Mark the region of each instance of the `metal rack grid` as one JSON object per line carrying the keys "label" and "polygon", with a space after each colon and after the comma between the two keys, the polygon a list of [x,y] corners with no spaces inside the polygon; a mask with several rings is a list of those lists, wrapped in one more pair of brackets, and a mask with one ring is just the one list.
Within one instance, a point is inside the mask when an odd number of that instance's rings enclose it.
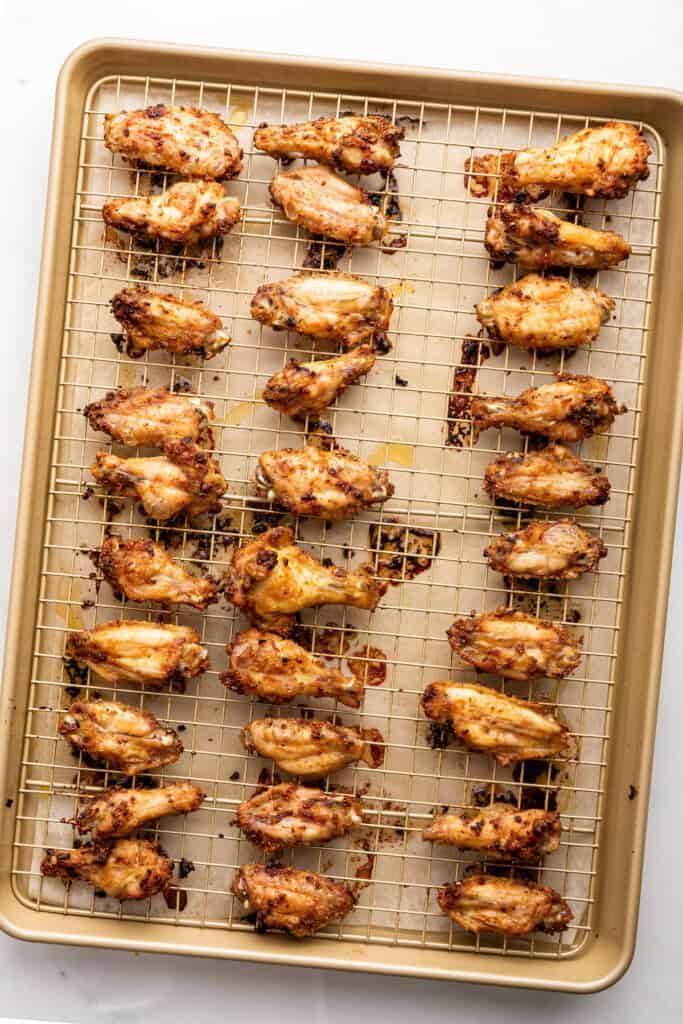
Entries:
{"label": "metal rack grid", "polygon": [[[563,586],[507,586],[481,556],[489,537],[520,524],[521,514],[493,506],[482,492],[483,468],[499,451],[521,447],[516,434],[488,434],[459,448],[446,444],[449,401],[464,342],[478,333],[472,305],[514,276],[513,268],[491,269],[482,242],[487,203],[465,193],[463,163],[471,155],[547,143],[594,122],[573,116],[151,78],[108,77],[93,86],[84,111],[48,510],[45,526],[40,600],[14,840],[13,883],[20,900],[45,912],[247,929],[228,887],[236,865],[258,857],[231,822],[237,804],[253,792],[266,761],[245,755],[238,732],[253,716],[293,713],[253,703],[222,688],[223,646],[245,623],[225,601],[202,615],[184,611],[167,617],[196,627],[211,655],[212,669],[180,692],[156,694],[88,679],[83,688],[140,705],[181,730],[186,753],[161,776],[193,779],[208,793],[202,809],[186,818],[164,820],[149,831],[174,858],[191,860],[195,869],[183,883],[188,905],[167,909],[160,896],[140,904],[119,904],[77,884],[68,889],[38,873],[44,846],[71,847],[70,817],[79,799],[113,783],[117,774],[75,762],[57,732],[59,713],[70,701],[62,657],[67,632],[116,617],[158,617],[158,610],[117,602],[88,559],[110,526],[112,500],[81,496],[91,480],[87,469],[106,439],[88,430],[82,408],[118,385],[185,386],[216,404],[216,447],[229,488],[219,519],[163,531],[176,556],[220,574],[237,539],[250,536],[262,509],[250,486],[260,451],[300,443],[306,430],[265,406],[259,396],[268,377],[288,360],[330,354],[327,345],[264,329],[249,318],[249,301],[258,285],[301,267],[311,241],[272,208],[266,190],[276,164],[251,146],[252,129],[262,121],[289,122],[350,109],[385,113],[407,129],[395,177],[404,219],[391,230],[406,243],[388,252],[374,246],[345,253],[338,266],[390,287],[396,304],[390,335],[394,348],[328,412],[334,436],[346,447],[390,471],[397,493],[383,508],[341,525],[269,514],[292,525],[309,552],[352,568],[382,556],[370,540],[370,525],[398,527],[407,553],[411,529],[433,537],[428,570],[410,579],[405,559],[401,578],[374,613],[325,608],[304,615],[315,651],[370,665],[380,649],[388,668],[385,684],[368,688],[361,714],[342,709],[342,719],[382,730],[386,757],[382,769],[349,768],[327,781],[364,794],[368,820],[360,835],[289,855],[292,862],[363,887],[355,912],[321,934],[334,939],[551,957],[575,955],[594,928],[594,899],[621,607],[625,583],[662,170],[662,145],[655,132],[643,125],[653,149],[650,178],[622,201],[586,201],[579,214],[588,225],[621,231],[634,245],[626,266],[599,274],[594,282],[618,301],[615,316],[588,350],[552,358],[506,349],[489,357],[481,338],[477,388],[484,393],[514,394],[562,369],[606,377],[629,409],[608,435],[584,441],[578,452],[607,471],[613,486],[609,504],[576,517],[604,537],[610,551],[597,573]],[[527,765],[515,776],[486,758],[455,747],[433,749],[417,700],[425,685],[438,678],[474,678],[451,654],[444,634],[454,615],[508,604],[563,623],[584,638],[584,657],[575,676],[526,685],[484,678],[508,693],[554,703],[581,740],[580,756],[557,778],[547,766],[533,778]],[[143,251],[126,236],[104,231],[99,208],[110,195],[139,195],[168,186],[170,177],[124,167],[102,145],[102,114],[159,102],[195,103],[222,113],[246,150],[244,172],[226,188],[241,199],[245,219],[223,242],[204,252]],[[439,913],[433,890],[475,864],[472,855],[426,845],[419,836],[435,808],[470,806],[476,790],[486,802],[503,793],[557,803],[565,825],[560,849],[533,873],[568,897],[576,918],[571,930],[555,937],[470,937]],[[153,352],[136,362],[118,354],[109,336],[118,330],[107,303],[120,286],[144,279],[148,286],[202,299],[222,317],[233,343],[213,361],[200,363]],[[155,535],[128,500],[111,525],[124,536]],[[365,188],[388,191],[392,182],[364,178]],[[311,709],[320,717],[337,710],[329,701]]]}

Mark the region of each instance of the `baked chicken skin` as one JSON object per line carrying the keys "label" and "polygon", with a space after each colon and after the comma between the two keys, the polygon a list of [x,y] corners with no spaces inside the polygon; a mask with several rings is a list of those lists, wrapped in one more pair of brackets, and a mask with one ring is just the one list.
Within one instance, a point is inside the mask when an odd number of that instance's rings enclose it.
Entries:
{"label": "baked chicken skin", "polygon": [[98,565],[104,577],[117,595],[123,595],[129,600],[140,602],[150,601],[167,603],[173,605],[187,605],[202,610],[217,600],[217,585],[214,580],[189,573],[167,553],[164,547],[146,538],[125,540],[111,533],[105,539],[100,550]]}
{"label": "baked chicken skin", "polygon": [[579,663],[582,654],[565,629],[522,612],[500,609],[496,611],[456,618],[447,633],[450,645],[462,660],[470,664],[478,671],[500,674],[508,678],[525,681],[538,676],[561,678],[571,673]]}
{"label": "baked chicken skin", "polygon": [[338,117],[321,117],[311,121],[280,126],[261,124],[254,133],[254,146],[272,156],[289,158],[297,156],[314,160],[351,174],[370,174],[390,171],[400,154],[399,142],[404,136],[404,130],[382,115],[367,115],[348,114]]}
{"label": "baked chicken skin", "polygon": [[228,670],[220,675],[222,683],[234,691],[276,705],[290,703],[298,697],[315,698],[330,697],[351,708],[360,707],[364,689],[362,679],[342,674],[338,669],[332,668],[292,640],[272,633],[252,628],[239,634],[228,647]]}
{"label": "baked chicken skin", "polygon": [[499,207],[490,207],[485,234],[485,245],[493,261],[517,263],[530,270],[541,270],[552,267],[582,268],[595,270],[611,268],[631,256],[631,246],[622,236],[614,232],[596,230],[564,220],[547,210],[514,203],[507,203]]}
{"label": "baked chicken skin", "polygon": [[504,695],[490,688],[475,684],[440,681],[427,685],[420,701],[423,712],[428,718],[452,729],[455,736],[470,750],[490,755],[502,766],[531,759],[570,759],[576,754],[576,741],[565,725],[558,720],[547,706]]}
{"label": "baked chicken skin", "polygon": [[570,580],[578,578],[588,571],[596,570],[600,559],[607,555],[607,548],[601,538],[590,533],[571,520],[563,519],[555,521],[534,520],[524,529],[503,534],[491,540],[484,553],[492,569],[505,575],[526,579],[551,580]]}
{"label": "baked chicken skin", "polygon": [[192,783],[183,781],[153,788],[134,788],[115,786],[88,801],[79,811],[73,822],[79,833],[90,832],[93,841],[97,842],[126,836],[150,822],[166,816],[190,813],[198,809],[206,796],[201,789]]}
{"label": "baked chicken skin", "polygon": [[437,897],[441,911],[467,931],[475,934],[492,933],[507,935],[525,935],[535,931],[554,933],[566,930],[574,917],[567,903],[555,890],[532,883],[498,876],[482,874],[469,876],[460,882],[444,886],[438,890]]}
{"label": "baked chicken skin", "polygon": [[271,181],[270,194],[274,204],[280,208],[287,219],[304,228],[310,233],[339,241],[349,246],[366,245],[383,237],[386,229],[385,216],[372,204],[366,191],[352,185],[324,166],[315,165],[278,174]]}
{"label": "baked chicken skin", "polygon": [[331,793],[290,782],[271,787],[257,794],[239,805],[236,816],[238,825],[249,841],[270,855],[283,849],[302,845],[319,844],[345,835],[362,824],[362,804],[360,799],[342,793]]}
{"label": "baked chicken skin", "polygon": [[300,449],[289,448],[261,453],[255,480],[267,498],[295,514],[315,516],[332,521],[350,518],[374,504],[383,503],[393,495],[394,487],[389,480],[388,471],[368,465],[351,453],[341,448],[326,450],[313,446],[306,446]]}
{"label": "baked chicken skin", "polygon": [[240,866],[231,886],[232,893],[243,905],[246,912],[255,916],[255,926],[258,931],[277,929],[301,938],[309,936],[329,924],[340,920],[354,908],[356,898],[346,886],[316,873],[279,865],[250,863]]}
{"label": "baked chicken skin", "polygon": [[190,178],[200,178],[221,180],[235,177],[242,169],[242,150],[235,135],[218,114],[202,109],[160,103],[143,109],[107,114],[104,119],[104,144],[108,149],[129,161],[172,172]]}
{"label": "baked chicken skin", "polygon": [[201,302],[178,298],[172,294],[155,292],[143,287],[121,289],[111,300],[112,313],[122,326],[126,354],[134,358],[141,357],[146,351],[163,350],[180,355],[197,355],[209,359],[224,349],[230,343],[230,338],[222,329],[221,319],[205,307]]}
{"label": "baked chicken skin", "polygon": [[577,287],[564,278],[555,276],[545,277],[532,273],[499,289],[476,305],[477,318],[492,339],[525,349],[540,350],[572,349],[589,344],[597,338],[601,326],[608,321],[615,308],[615,301],[598,289]]}
{"label": "baked chicken skin", "polygon": [[558,444],[550,444],[545,448],[527,453],[513,452],[502,453],[485,469],[484,488],[491,498],[549,509],[567,507],[598,506],[608,502],[611,489],[609,479],[592,468],[568,449]]}
{"label": "baked chicken skin", "polygon": [[368,566],[353,574],[335,566],[328,569],[295,545],[293,531],[287,527],[276,527],[265,532],[236,550],[226,573],[226,591],[231,602],[245,611],[255,624],[285,635],[290,633],[295,624],[295,615],[304,608],[330,604],[348,605],[373,611],[388,588],[387,582],[371,577],[372,568]]}
{"label": "baked chicken skin", "polygon": [[222,186],[216,182],[199,180],[177,183],[159,195],[127,198],[123,197],[110,199],[103,205],[102,216],[107,225],[146,241],[162,240],[185,245],[205,242],[228,233],[240,219],[240,205],[238,199],[226,195]]}
{"label": "baked chicken skin", "polygon": [[248,751],[273,760],[281,770],[304,779],[319,779],[358,761],[362,761],[372,768],[378,768],[384,761],[384,739],[376,729],[363,729],[310,719],[264,718],[251,721],[242,731],[242,743]]}
{"label": "baked chicken skin", "polygon": [[92,430],[106,432],[115,441],[130,448],[142,445],[159,447],[166,441],[189,439],[205,447],[213,446],[213,436],[209,424],[214,418],[214,403],[194,397],[173,393],[164,388],[152,389],[140,386],[132,389],[119,389],[106,395],[104,399],[91,403],[84,408],[84,413]]}
{"label": "baked chicken skin", "polygon": [[261,285],[251,301],[251,316],[258,321],[279,330],[294,330],[305,335],[338,343],[347,351],[365,342],[369,343],[385,334],[394,308],[390,292],[384,287],[371,284],[359,276],[340,272],[310,272],[296,274],[286,279]]}
{"label": "baked chicken skin", "polygon": [[488,860],[517,860],[525,862],[536,862],[544,855],[552,853],[558,849],[562,830],[560,818],[556,812],[539,809],[519,809],[506,804],[495,804],[484,809],[459,813],[437,815],[421,835],[425,841],[452,846],[462,850],[472,850],[482,853]]}
{"label": "baked chicken skin", "polygon": [[209,666],[208,654],[195,630],[187,626],[134,620],[114,620],[98,624],[94,629],[69,633],[64,656],[87,666],[99,677],[109,683],[126,682],[139,684],[150,689],[160,689],[170,681],[178,679],[187,680],[207,670]]}
{"label": "baked chicken skin", "polygon": [[371,370],[375,363],[376,357],[370,345],[364,344],[336,357],[304,363],[291,360],[284,368],[269,379],[263,391],[263,399],[269,406],[296,419],[303,419],[307,416],[315,416],[322,412],[330,405],[350,386]]}
{"label": "baked chicken skin", "polygon": [[74,701],[59,724],[59,732],[74,750],[82,752],[92,760],[103,763],[130,776],[152,771],[177,761],[183,751],[183,746],[174,730],[163,727],[152,714],[117,701],[94,699]]}
{"label": "baked chicken skin", "polygon": [[46,877],[60,877],[66,884],[75,881],[86,882],[110,897],[121,900],[141,900],[161,892],[170,884],[174,863],[158,844],[136,838],[123,838],[112,844],[100,843],[86,844],[69,851],[47,849],[40,868],[42,875]]}

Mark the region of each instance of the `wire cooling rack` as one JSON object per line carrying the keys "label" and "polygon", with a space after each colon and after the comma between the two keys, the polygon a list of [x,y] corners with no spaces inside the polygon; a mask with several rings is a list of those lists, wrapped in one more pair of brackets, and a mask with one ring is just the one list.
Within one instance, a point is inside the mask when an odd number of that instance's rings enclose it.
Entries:
{"label": "wire cooling rack", "polygon": [[[492,269],[482,243],[487,204],[466,194],[462,169],[469,156],[549,143],[595,122],[572,116],[269,88],[135,77],[107,77],[93,87],[84,110],[48,509],[43,534],[42,579],[14,840],[13,885],[24,904],[48,912],[232,929],[252,928],[228,890],[235,867],[258,856],[233,825],[235,809],[273,766],[241,748],[239,730],[252,718],[277,711],[226,691],[217,677],[225,665],[224,645],[245,623],[224,600],[206,613],[169,613],[117,601],[89,559],[110,526],[123,536],[161,536],[179,559],[220,576],[236,543],[269,522],[290,522],[308,551],[349,568],[393,558],[395,581],[376,613],[324,608],[304,615],[314,650],[363,671],[385,658],[386,681],[367,690],[361,714],[341,709],[342,721],[380,729],[387,745],[382,769],[348,768],[327,782],[364,794],[368,820],[359,835],[292,853],[291,861],[362,888],[356,911],[322,935],[335,939],[542,957],[572,956],[592,930],[612,704],[618,688],[614,672],[627,563],[662,172],[662,146],[655,132],[642,125],[653,148],[650,178],[622,201],[588,201],[569,215],[623,233],[634,246],[629,262],[592,280],[616,300],[615,314],[591,348],[551,358],[477,342],[477,390],[512,395],[563,370],[605,377],[628,408],[608,435],[582,442],[580,455],[605,470],[612,483],[612,499],[599,510],[582,510],[577,519],[601,535],[610,549],[598,572],[566,585],[510,585],[487,567],[482,551],[490,537],[520,524],[520,514],[492,506],[482,489],[483,469],[499,451],[521,448],[517,434],[486,432],[473,447],[470,426],[448,406],[478,329],[472,306],[514,276],[514,268]],[[338,442],[390,472],[397,494],[385,506],[342,525],[278,515],[253,497],[254,469],[261,450],[301,444],[305,428],[272,411],[259,398],[267,378],[289,359],[325,355],[330,346],[263,328],[249,317],[249,301],[259,284],[340,252],[329,243],[317,249],[269,203],[268,185],[277,164],[252,149],[252,131],[261,121],[288,122],[346,111],[382,112],[406,128],[395,179],[363,179],[369,191],[398,193],[402,213],[385,244],[344,253],[338,266],[391,288],[396,306],[390,333],[392,350],[328,412]],[[103,693],[146,708],[181,731],[186,753],[161,776],[194,779],[208,794],[202,810],[184,818],[165,819],[149,831],[183,867],[185,900],[117,903],[82,885],[41,878],[38,866],[45,846],[72,847],[71,817],[79,800],[116,781],[116,773],[76,762],[57,732],[58,717],[76,692],[62,660],[67,632],[118,617],[159,618],[194,625],[210,653],[213,669],[178,692],[156,694],[79,678],[82,694]],[[521,608],[565,624],[583,640],[584,658],[569,679],[526,685],[483,677],[506,692],[554,703],[581,741],[578,759],[556,776],[548,765],[525,765],[516,774],[455,746],[443,748],[417,707],[423,686],[439,678],[475,678],[451,653],[444,634],[455,615],[503,605]],[[241,201],[245,219],[224,241],[203,252],[143,249],[126,236],[104,230],[99,208],[108,197],[160,191],[172,178],[126,167],[102,146],[103,114],[160,102],[199,104],[222,114],[245,146],[245,171],[226,188]],[[99,498],[87,469],[108,440],[87,428],[82,407],[116,387],[142,384],[187,389],[216,403],[216,449],[229,485],[221,515],[203,522],[155,531],[129,500]],[[564,826],[561,848],[530,874],[560,891],[575,912],[573,928],[557,937],[469,937],[439,912],[434,889],[472,868],[474,855],[424,844],[420,834],[435,809],[487,803],[499,797],[560,809]],[[117,352],[109,300],[124,284],[139,283],[204,301],[221,316],[233,342],[219,357],[203,364],[154,352],[135,362]],[[400,557],[381,550],[388,530]],[[313,713],[325,717],[337,709],[321,701]]]}

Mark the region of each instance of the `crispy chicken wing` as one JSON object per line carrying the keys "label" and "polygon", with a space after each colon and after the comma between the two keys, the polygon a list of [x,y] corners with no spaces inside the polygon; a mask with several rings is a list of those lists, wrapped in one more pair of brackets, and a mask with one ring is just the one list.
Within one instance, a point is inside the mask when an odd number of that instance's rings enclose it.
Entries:
{"label": "crispy chicken wing", "polygon": [[240,634],[227,648],[229,669],[219,677],[225,685],[239,693],[256,696],[261,700],[273,704],[289,703],[298,697],[331,697],[352,708],[360,707],[364,687],[361,679],[343,675],[339,670],[329,667],[294,641],[275,634],[252,628]]}
{"label": "crispy chicken wing", "polygon": [[263,718],[251,721],[242,731],[242,742],[247,750],[273,760],[281,770],[304,779],[319,779],[360,760],[373,768],[380,767],[384,758],[384,739],[376,729],[361,729],[310,719]]}
{"label": "crispy chicken wing", "polygon": [[69,851],[47,850],[41,865],[41,874],[47,877],[61,877],[66,884],[75,881],[84,881],[110,897],[122,900],[138,900],[147,898],[165,889],[170,882],[174,864],[159,845],[142,839],[119,839],[112,845],[103,843],[87,844]]}
{"label": "crispy chicken wing", "polygon": [[451,728],[456,737],[469,749],[490,755],[503,766],[530,759],[570,759],[576,754],[576,741],[565,725],[556,718],[547,706],[503,695],[490,688],[470,683],[436,682],[427,686],[421,698],[422,709],[428,718]]}
{"label": "crispy chicken wing", "polygon": [[395,125],[385,116],[348,114],[336,118],[321,117],[309,122],[277,126],[261,124],[254,133],[254,146],[274,157],[286,157],[299,156],[332,166],[338,170],[354,174],[371,174],[381,171],[388,172],[393,168],[394,162],[400,155],[399,141],[404,137],[404,129]]}
{"label": "crispy chicken wing", "polygon": [[242,169],[242,150],[236,137],[220,116],[207,110],[160,103],[145,109],[108,114],[104,117],[104,145],[127,160],[194,178],[223,179],[236,177]]}
{"label": "crispy chicken wing", "polygon": [[388,584],[371,576],[371,566],[361,566],[359,573],[351,574],[336,566],[326,568],[295,545],[292,530],[286,527],[277,527],[269,530],[236,550],[226,574],[226,590],[231,602],[245,611],[256,624],[286,635],[294,626],[296,613],[307,607],[329,604],[338,604],[373,610],[386,591]]}
{"label": "crispy chicken wing", "polygon": [[537,930],[549,933],[560,932],[568,928],[573,916],[567,902],[553,889],[528,882],[497,876],[481,874],[469,876],[461,882],[444,886],[438,890],[438,902],[443,912],[467,931],[475,934],[490,933],[513,935],[525,935]]}
{"label": "crispy chicken wing", "polygon": [[328,924],[341,919],[354,908],[355,897],[347,887],[315,873],[273,864],[260,864],[252,863],[241,866],[233,881],[231,891],[242,902],[248,914],[255,914],[256,930],[280,929],[297,937],[307,937]]}
{"label": "crispy chicken wing", "polygon": [[485,552],[491,568],[505,575],[528,579],[576,579],[586,572],[597,569],[598,561],[607,554],[607,549],[602,539],[589,533],[571,520],[564,519],[557,521],[532,521],[526,528],[501,535],[490,542]]}
{"label": "crispy chicken wing", "polygon": [[273,201],[283,212],[287,219],[303,227],[311,233],[340,241],[348,245],[366,245],[384,235],[386,227],[385,216],[371,203],[366,191],[352,185],[325,167],[316,165],[277,174],[271,181],[270,194]]}
{"label": "crispy chicken wing", "polygon": [[65,656],[91,668],[95,674],[109,683],[124,682],[138,683],[151,689],[160,689],[163,684],[175,679],[190,679],[205,671],[209,666],[208,654],[195,630],[186,626],[134,620],[115,620],[98,624],[94,629],[70,633],[67,640]]}
{"label": "crispy chicken wing", "polygon": [[362,803],[360,799],[340,793],[331,793],[290,782],[268,788],[240,804],[237,810],[237,824],[250,841],[269,855],[282,849],[299,845],[318,844],[347,834],[362,823]]}
{"label": "crispy chicken wing", "polygon": [[611,488],[609,480],[567,449],[558,444],[550,444],[543,449],[526,453],[510,452],[500,454],[495,461],[487,466],[485,471],[484,486],[490,497],[550,509],[565,507],[580,507],[586,505],[601,505],[608,502]]}
{"label": "crispy chicken wing", "polygon": [[484,809],[456,814],[438,814],[423,832],[423,839],[430,842],[455,846],[460,849],[479,851],[491,860],[517,860],[536,863],[542,855],[549,854],[558,849],[562,827],[559,815],[555,812],[539,809],[524,810],[505,804],[495,804]]}
{"label": "crispy chicken wing", "polygon": [[564,278],[555,276],[545,277],[532,273],[499,289],[476,305],[477,318],[491,338],[520,348],[545,350],[560,349],[572,349],[592,342],[597,338],[601,325],[607,322],[615,307],[615,301],[598,289],[577,287]]}
{"label": "crispy chicken wing", "polygon": [[198,180],[177,183],[161,194],[142,197],[109,199],[103,206],[102,215],[106,224],[147,241],[163,240],[184,245],[200,243],[227,234],[240,219],[240,205],[238,199],[226,195],[221,185],[215,182]]}
{"label": "crispy chicken wing", "polygon": [[201,789],[193,783],[182,781],[155,788],[132,788],[115,786],[88,801],[79,811],[73,822],[79,833],[90,832],[94,842],[125,836],[154,820],[165,816],[189,813],[198,809],[205,797]]}
{"label": "crispy chicken wing", "polygon": [[496,673],[510,678],[524,681],[542,675],[554,678],[564,677],[576,669],[581,657],[580,650],[573,642],[565,629],[519,611],[499,609],[497,611],[456,618],[447,633],[450,644],[462,660],[474,666],[478,671]]}
{"label": "crispy chicken wing", "polygon": [[255,319],[278,330],[291,329],[308,336],[340,343],[344,349],[348,350],[383,335],[388,328],[393,309],[393,302],[390,292],[382,286],[374,285],[355,275],[338,272],[310,272],[296,274],[284,280],[260,285],[251,303],[251,315]]}
{"label": "crispy chicken wing", "polygon": [[58,731],[75,751],[81,751],[94,761],[103,762],[129,776],[151,771],[176,762],[183,751],[183,746],[175,732],[169,728],[164,728],[152,714],[113,700],[76,700],[64,715]]}
{"label": "crispy chicken wing", "polygon": [[217,600],[217,585],[213,579],[191,575],[170,556],[162,546],[148,539],[124,540],[111,533],[105,539],[100,550],[98,566],[115,593],[124,595],[130,600],[141,602],[154,601],[178,605],[188,605],[202,610]]}
{"label": "crispy chicken wing", "polygon": [[102,431],[110,435],[114,441],[129,447],[136,447],[140,445],[160,446],[164,441],[189,439],[203,446],[212,447],[213,437],[209,424],[214,418],[213,403],[194,397],[172,393],[164,388],[151,389],[144,387],[137,387],[129,390],[123,389],[108,393],[103,400],[91,403],[84,408],[84,413],[92,429]]}
{"label": "crispy chicken wing", "polygon": [[540,270],[551,267],[569,267],[589,269],[607,269],[625,260],[631,255],[631,246],[623,237],[614,232],[596,230],[559,218],[550,211],[508,202],[500,207],[490,207],[484,243],[493,261],[517,263],[531,270]]}
{"label": "crispy chicken wing", "polygon": [[371,370],[377,360],[371,346],[365,344],[337,357],[302,363],[292,360],[279,372],[273,375],[267,383],[263,392],[263,399],[269,406],[296,419],[303,419],[308,415],[314,416],[322,412],[352,384]]}
{"label": "crispy chicken wing", "polygon": [[146,351],[163,350],[184,355],[199,355],[209,359],[224,349],[230,343],[230,338],[222,329],[221,319],[205,307],[201,302],[178,298],[172,294],[164,294],[139,287],[125,288],[114,295],[111,301],[112,312],[123,328],[126,354],[134,358],[142,356]]}

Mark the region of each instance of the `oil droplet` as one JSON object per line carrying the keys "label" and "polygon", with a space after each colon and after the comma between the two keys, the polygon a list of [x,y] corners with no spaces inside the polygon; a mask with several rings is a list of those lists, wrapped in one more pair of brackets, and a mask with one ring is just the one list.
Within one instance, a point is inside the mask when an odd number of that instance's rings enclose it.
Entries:
{"label": "oil droplet", "polygon": [[[55,612],[59,619],[66,624],[69,629],[82,630],[84,626],[82,611],[78,603],[74,604],[65,603],[55,605]],[[71,581],[67,578],[61,578],[59,582],[57,596],[60,601],[68,602],[70,601],[79,602],[81,597],[81,586],[75,581],[70,585]]]}
{"label": "oil droplet", "polygon": [[414,446],[402,443],[390,443],[381,445],[371,453],[367,460],[368,464],[372,466],[379,466],[389,462],[393,462],[404,467],[409,468],[413,466],[414,458]]}
{"label": "oil droplet", "polygon": [[246,124],[250,111],[250,105],[246,104],[237,104],[231,108],[229,115],[228,124],[231,129],[236,129]]}
{"label": "oil droplet", "polygon": [[136,368],[127,364],[122,364],[119,371],[118,383],[120,387],[129,387],[135,384]]}
{"label": "oil droplet", "polygon": [[606,460],[609,443],[609,436],[606,434],[598,434],[593,436],[586,441],[584,450],[586,455],[592,460]]}
{"label": "oil droplet", "polygon": [[226,416],[225,423],[227,426],[238,425],[248,416],[253,408],[254,404],[253,400],[249,400],[238,403]]}
{"label": "oil droplet", "polygon": [[402,295],[409,295],[415,293],[415,288],[409,281],[399,281],[389,287],[389,291],[393,297],[398,297]]}

